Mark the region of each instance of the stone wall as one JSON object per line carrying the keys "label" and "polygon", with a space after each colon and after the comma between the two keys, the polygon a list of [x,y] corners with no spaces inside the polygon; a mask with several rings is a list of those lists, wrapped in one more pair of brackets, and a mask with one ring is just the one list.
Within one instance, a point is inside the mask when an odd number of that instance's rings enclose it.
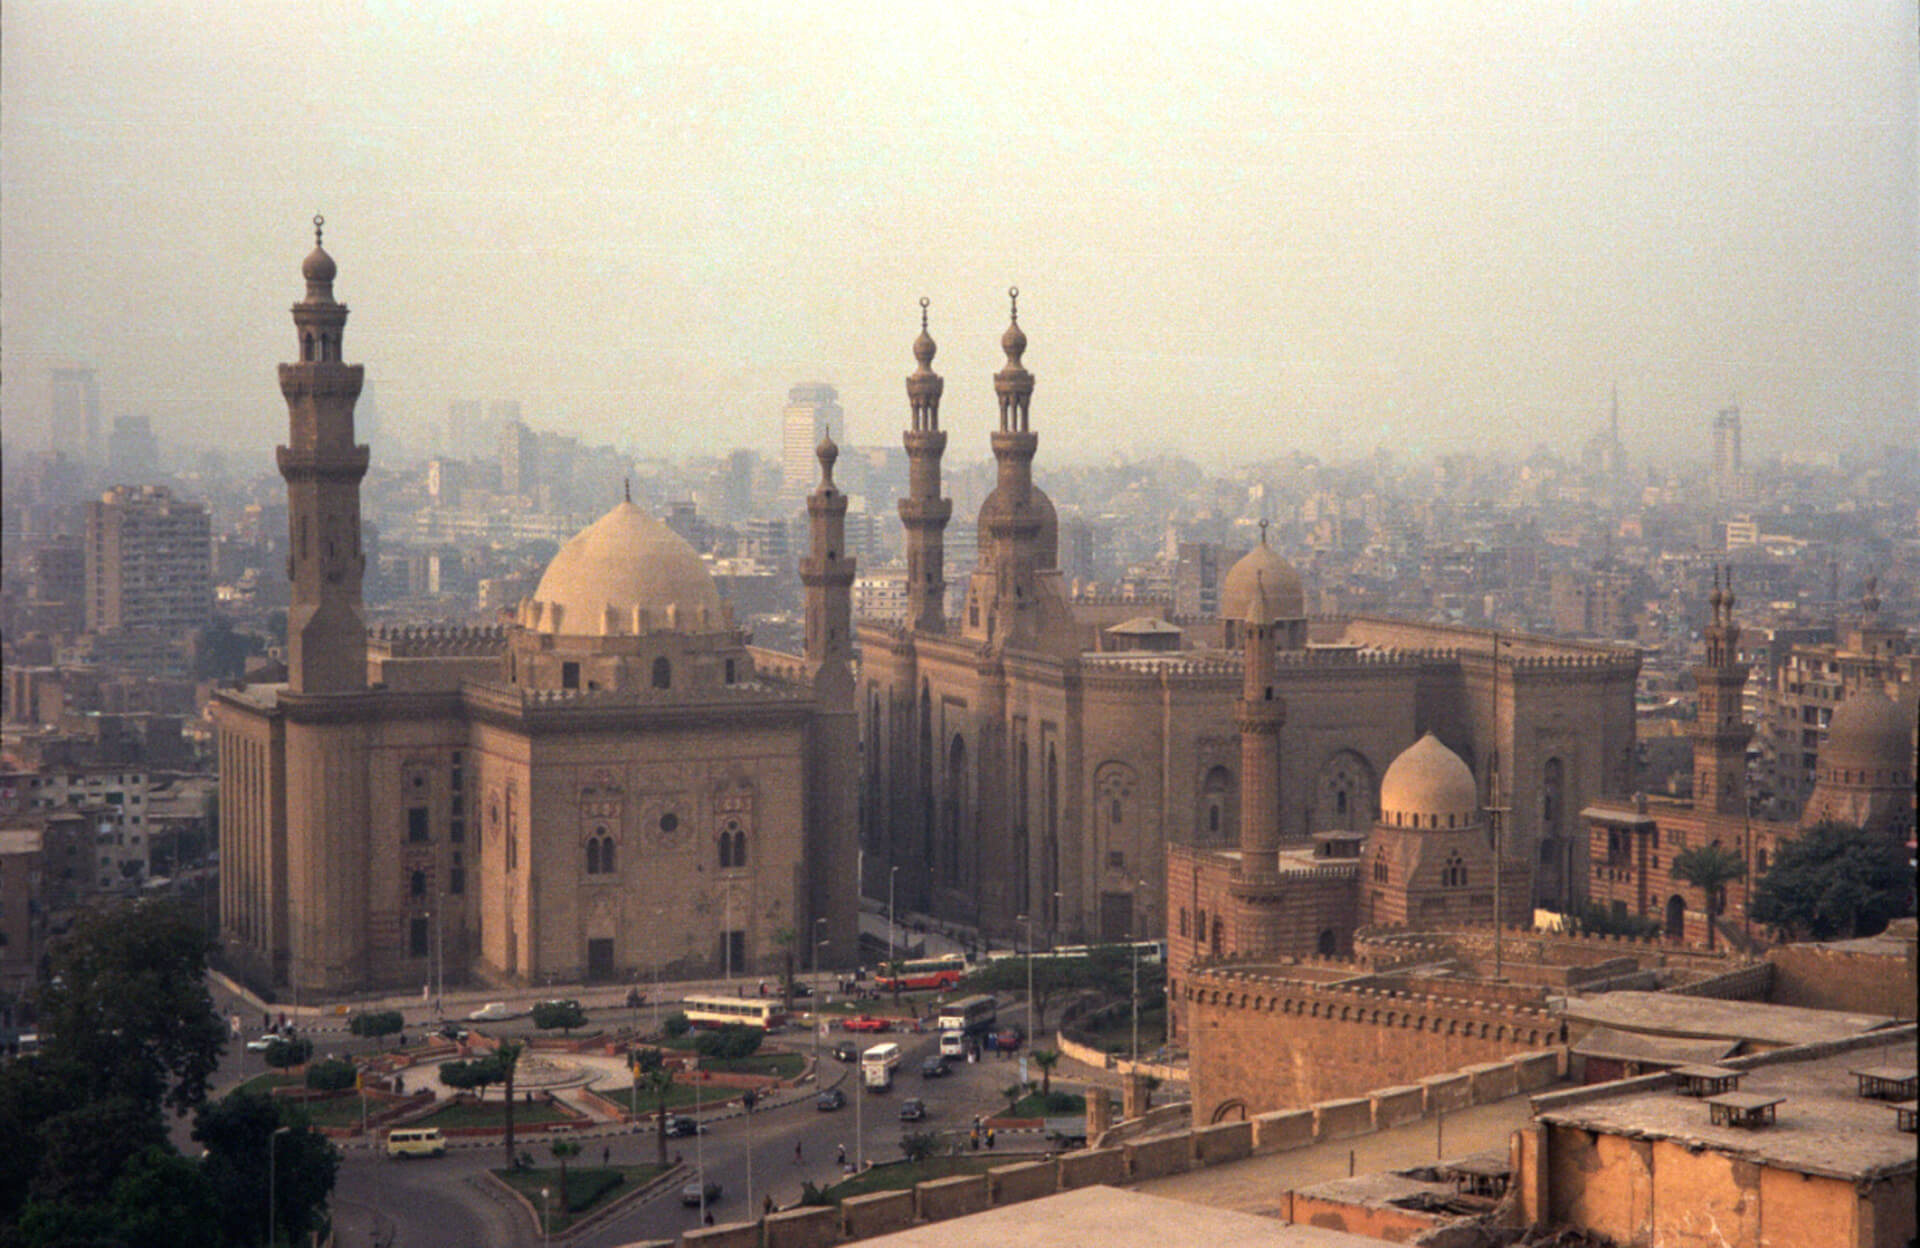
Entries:
{"label": "stone wall", "polygon": [[1914,946],[1909,942],[1904,959],[1877,953],[1852,951],[1830,945],[1796,944],[1769,950],[1766,956],[1775,973],[1767,998],[1771,1003],[1823,1009],[1873,1013],[1904,1019],[1916,1018],[1916,974]]}

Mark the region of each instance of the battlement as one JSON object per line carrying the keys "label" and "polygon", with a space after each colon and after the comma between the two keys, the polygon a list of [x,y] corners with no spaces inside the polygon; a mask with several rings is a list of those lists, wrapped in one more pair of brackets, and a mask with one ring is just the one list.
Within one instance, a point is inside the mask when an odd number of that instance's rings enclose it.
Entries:
{"label": "battlement", "polygon": [[649,687],[622,690],[534,689],[500,684],[466,685],[464,694],[472,708],[510,714],[522,714],[573,709],[598,711],[687,709],[696,711],[708,707],[736,708],[744,705],[800,703],[810,699],[810,691],[778,680],[754,679],[732,685],[692,689],[657,689]]}
{"label": "battlement", "polygon": [[503,625],[467,626],[382,626],[368,629],[369,648],[392,658],[459,657],[482,656],[504,653],[509,630]]}
{"label": "battlement", "polygon": [[1362,972],[1354,982],[1329,982],[1290,976],[1286,967],[1269,958],[1251,959],[1223,958],[1196,965],[1183,984],[1184,999],[1212,1006],[1251,1009],[1392,1026],[1411,1024],[1438,1031],[1436,1023],[1497,1024],[1508,1030],[1520,1028],[1527,1036],[1512,1032],[1511,1039],[1542,1044],[1541,1035],[1558,1035],[1559,1019],[1547,1009],[1545,989],[1456,981],[1448,986],[1452,991],[1423,991],[1379,982],[1375,976]]}

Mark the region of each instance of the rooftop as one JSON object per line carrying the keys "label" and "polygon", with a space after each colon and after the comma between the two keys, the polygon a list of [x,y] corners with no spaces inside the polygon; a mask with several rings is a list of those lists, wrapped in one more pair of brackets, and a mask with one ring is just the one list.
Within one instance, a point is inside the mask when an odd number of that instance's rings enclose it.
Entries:
{"label": "rooftop", "polygon": [[1619,991],[1588,997],[1567,997],[1564,1012],[1570,1021],[1596,1024],[1622,1031],[1701,1039],[1727,1039],[1782,1046],[1836,1041],[1893,1025],[1898,1020],[1884,1016],[1642,991]]}
{"label": "rooftop", "polygon": [[[1562,1109],[1546,1106],[1538,1116],[1541,1122],[1642,1139],[1667,1139],[1772,1167],[1849,1180],[1869,1180],[1916,1168],[1914,1137],[1900,1131],[1886,1101],[1860,1098],[1852,1069],[1879,1063],[1884,1050],[1869,1046],[1803,1060],[1756,1063],[1748,1068],[1738,1096],[1749,1100],[1778,1101],[1774,1124],[1757,1128],[1712,1124],[1709,1104],[1680,1094],[1668,1085],[1646,1090],[1643,1081],[1630,1081],[1619,1095],[1602,1097]],[[1904,1029],[1893,1045],[1902,1053],[1910,1053],[1914,1034]]]}
{"label": "rooftop", "polygon": [[861,1241],[872,1248],[968,1248],[981,1244],[1019,1244],[1023,1248],[1080,1248],[1091,1243],[1106,1248],[1163,1248],[1171,1244],[1205,1244],[1212,1248],[1379,1248],[1379,1241],[1371,1238],[1144,1194],[1137,1191],[1095,1186],[1006,1206]]}

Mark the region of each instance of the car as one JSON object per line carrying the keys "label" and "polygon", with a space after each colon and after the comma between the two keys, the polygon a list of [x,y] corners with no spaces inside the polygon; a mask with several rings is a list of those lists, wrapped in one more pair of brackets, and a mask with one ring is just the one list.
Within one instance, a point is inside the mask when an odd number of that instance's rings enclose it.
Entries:
{"label": "car", "polygon": [[924,1120],[928,1114],[924,1101],[919,1098],[909,1098],[902,1102],[898,1114],[899,1119],[904,1122],[916,1122]]}
{"label": "car", "polygon": [[268,1033],[246,1042],[245,1047],[247,1051],[263,1053],[282,1037]]}
{"label": "car", "polygon": [[835,1043],[832,1047],[831,1054],[836,1060],[847,1063],[852,1063],[857,1061],[859,1057],[858,1047],[852,1042],[843,1040]]}
{"label": "car", "polygon": [[470,1034],[468,1029],[455,1023],[448,1022],[442,1025],[437,1029],[437,1034],[443,1038],[457,1042],[463,1042],[467,1040]]}
{"label": "car", "polygon": [[704,1133],[706,1127],[691,1116],[668,1113],[665,1118],[663,1129],[666,1135],[672,1137],[692,1136]]}
{"label": "car", "polygon": [[821,1112],[830,1112],[838,1110],[844,1107],[846,1103],[846,1096],[839,1088],[830,1088],[820,1093],[816,1099],[816,1109]]}
{"label": "car", "polygon": [[697,1207],[703,1204],[713,1204],[719,1200],[722,1190],[721,1186],[717,1181],[707,1180],[704,1185],[697,1180],[683,1186],[680,1193],[681,1202],[684,1206]]}
{"label": "car", "polygon": [[504,1002],[488,1002],[465,1017],[467,1022],[476,1022],[504,1021],[514,1017],[514,1011]]}
{"label": "car", "polygon": [[996,1047],[1001,1051],[1012,1051],[1019,1047],[1024,1037],[1022,1032],[1018,1027],[1000,1031],[996,1037]]}
{"label": "car", "polygon": [[791,996],[796,999],[803,998],[810,998],[813,994],[812,988],[805,982],[796,980],[791,987]]}
{"label": "car", "polygon": [[950,1073],[950,1069],[944,1058],[937,1056],[929,1056],[922,1061],[919,1072],[922,1078],[931,1078],[944,1077]]}
{"label": "car", "polygon": [[884,1033],[893,1030],[890,1020],[867,1015],[859,1015],[849,1018],[843,1025],[845,1030],[857,1032]]}

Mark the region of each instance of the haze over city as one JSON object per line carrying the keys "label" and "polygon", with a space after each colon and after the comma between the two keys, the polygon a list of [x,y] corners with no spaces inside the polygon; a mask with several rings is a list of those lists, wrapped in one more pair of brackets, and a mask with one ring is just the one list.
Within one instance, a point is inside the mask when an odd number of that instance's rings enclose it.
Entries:
{"label": "haze over city", "polygon": [[514,5],[50,4],[29,1],[0,14],[0,245],[5,254],[3,404],[9,436],[40,444],[50,367],[97,367],[108,414],[148,413],[163,436],[241,441],[264,459],[281,416],[271,365],[290,356],[286,288],[320,211],[385,429],[417,445],[454,398],[517,397],[530,425],[670,455],[773,444],[786,387],[814,377],[838,386],[856,443],[895,440],[919,296],[929,296],[956,447],[981,447],[1010,285],[1018,284],[1050,460],[1167,448],[1213,464],[1274,454],[1525,448],[1596,428],[1616,382],[1630,453],[1703,450],[1712,410],[1739,399],[1752,453],[1912,442],[1917,429],[1916,32],[1910,4],[1129,6],[1109,13],[920,5]]}

